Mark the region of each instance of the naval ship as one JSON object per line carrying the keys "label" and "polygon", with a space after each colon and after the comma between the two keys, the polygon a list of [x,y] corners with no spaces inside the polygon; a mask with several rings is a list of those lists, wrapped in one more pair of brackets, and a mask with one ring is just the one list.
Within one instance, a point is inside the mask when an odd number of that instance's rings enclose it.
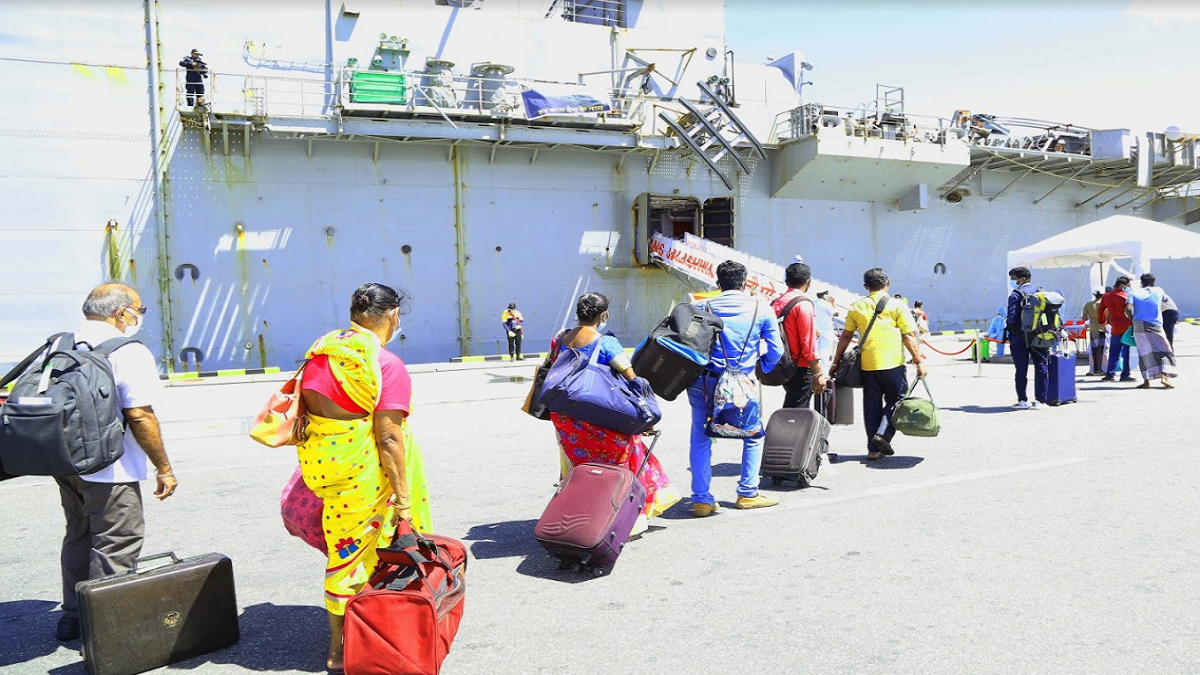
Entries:
{"label": "naval ship", "polygon": [[[809,64],[799,52],[765,63],[745,63],[725,38],[724,3],[707,0],[306,0],[294,3],[185,0],[104,2],[0,3],[0,70],[7,94],[0,104],[2,311],[0,363],[16,361],[47,335],[79,324],[82,298],[98,282],[117,279],[137,287],[150,310],[142,335],[170,376],[294,367],[316,335],[346,324],[350,291],[367,280],[399,286],[411,299],[394,350],[411,364],[507,352],[500,313],[514,301],[526,318],[526,350],[541,351],[557,328],[572,322],[574,302],[583,291],[600,291],[613,300],[611,328],[631,346],[676,302],[711,284],[714,265],[733,257],[749,264],[754,292],[768,298],[782,291],[782,267],[800,256],[846,304],[869,267],[885,267],[898,294],[923,301],[935,331],[983,327],[1007,294],[1006,252],[1113,214],[1129,214],[1185,227],[1200,219],[1188,188],[1199,176],[1194,135],[1087,127],[1003,116],[1021,111],[911,111],[901,83],[862,93],[865,103],[800,100]],[[1162,261],[1154,269],[1188,315],[1200,304],[1200,268],[1186,261]],[[1094,280],[1084,269],[1037,271],[1036,280],[1082,305]]]}

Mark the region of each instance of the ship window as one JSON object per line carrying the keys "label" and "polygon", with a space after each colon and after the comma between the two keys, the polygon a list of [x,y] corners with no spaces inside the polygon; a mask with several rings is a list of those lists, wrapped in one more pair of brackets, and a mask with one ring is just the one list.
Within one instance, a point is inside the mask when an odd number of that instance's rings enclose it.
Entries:
{"label": "ship window", "polygon": [[733,199],[729,197],[717,197],[706,200],[703,205],[701,237],[729,247],[734,247],[734,222]]}
{"label": "ship window", "polygon": [[570,22],[623,28],[627,28],[627,0],[555,0],[550,11],[560,10],[562,18]]}

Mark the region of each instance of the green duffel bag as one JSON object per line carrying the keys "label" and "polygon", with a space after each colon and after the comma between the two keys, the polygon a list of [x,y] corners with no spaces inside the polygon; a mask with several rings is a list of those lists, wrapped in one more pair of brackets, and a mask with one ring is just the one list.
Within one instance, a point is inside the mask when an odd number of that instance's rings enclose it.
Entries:
{"label": "green duffel bag", "polygon": [[[936,437],[940,431],[940,425],[938,417],[938,410],[932,398],[926,379],[922,376],[915,381],[905,397],[897,406],[892,419],[893,426],[902,433],[909,436],[928,437]],[[928,399],[913,398],[913,392],[919,382],[924,386]]]}

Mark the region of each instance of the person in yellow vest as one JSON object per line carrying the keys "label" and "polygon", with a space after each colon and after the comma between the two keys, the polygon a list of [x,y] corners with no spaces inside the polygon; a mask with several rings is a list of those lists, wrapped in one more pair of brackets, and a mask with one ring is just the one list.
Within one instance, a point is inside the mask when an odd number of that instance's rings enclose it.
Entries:
{"label": "person in yellow vest", "polygon": [[506,332],[509,356],[514,360],[524,360],[521,350],[521,345],[523,334],[523,316],[517,309],[516,302],[509,304],[506,310],[501,314],[501,320]]}

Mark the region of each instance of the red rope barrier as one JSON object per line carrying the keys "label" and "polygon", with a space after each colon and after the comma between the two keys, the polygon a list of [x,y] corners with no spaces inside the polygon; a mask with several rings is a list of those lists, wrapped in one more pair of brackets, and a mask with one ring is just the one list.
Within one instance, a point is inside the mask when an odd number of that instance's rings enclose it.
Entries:
{"label": "red rope barrier", "polygon": [[972,339],[970,343],[965,348],[958,352],[944,352],[938,349],[925,340],[920,341],[925,345],[937,353],[948,356],[956,356],[964,353],[973,347],[977,341],[976,339]]}

